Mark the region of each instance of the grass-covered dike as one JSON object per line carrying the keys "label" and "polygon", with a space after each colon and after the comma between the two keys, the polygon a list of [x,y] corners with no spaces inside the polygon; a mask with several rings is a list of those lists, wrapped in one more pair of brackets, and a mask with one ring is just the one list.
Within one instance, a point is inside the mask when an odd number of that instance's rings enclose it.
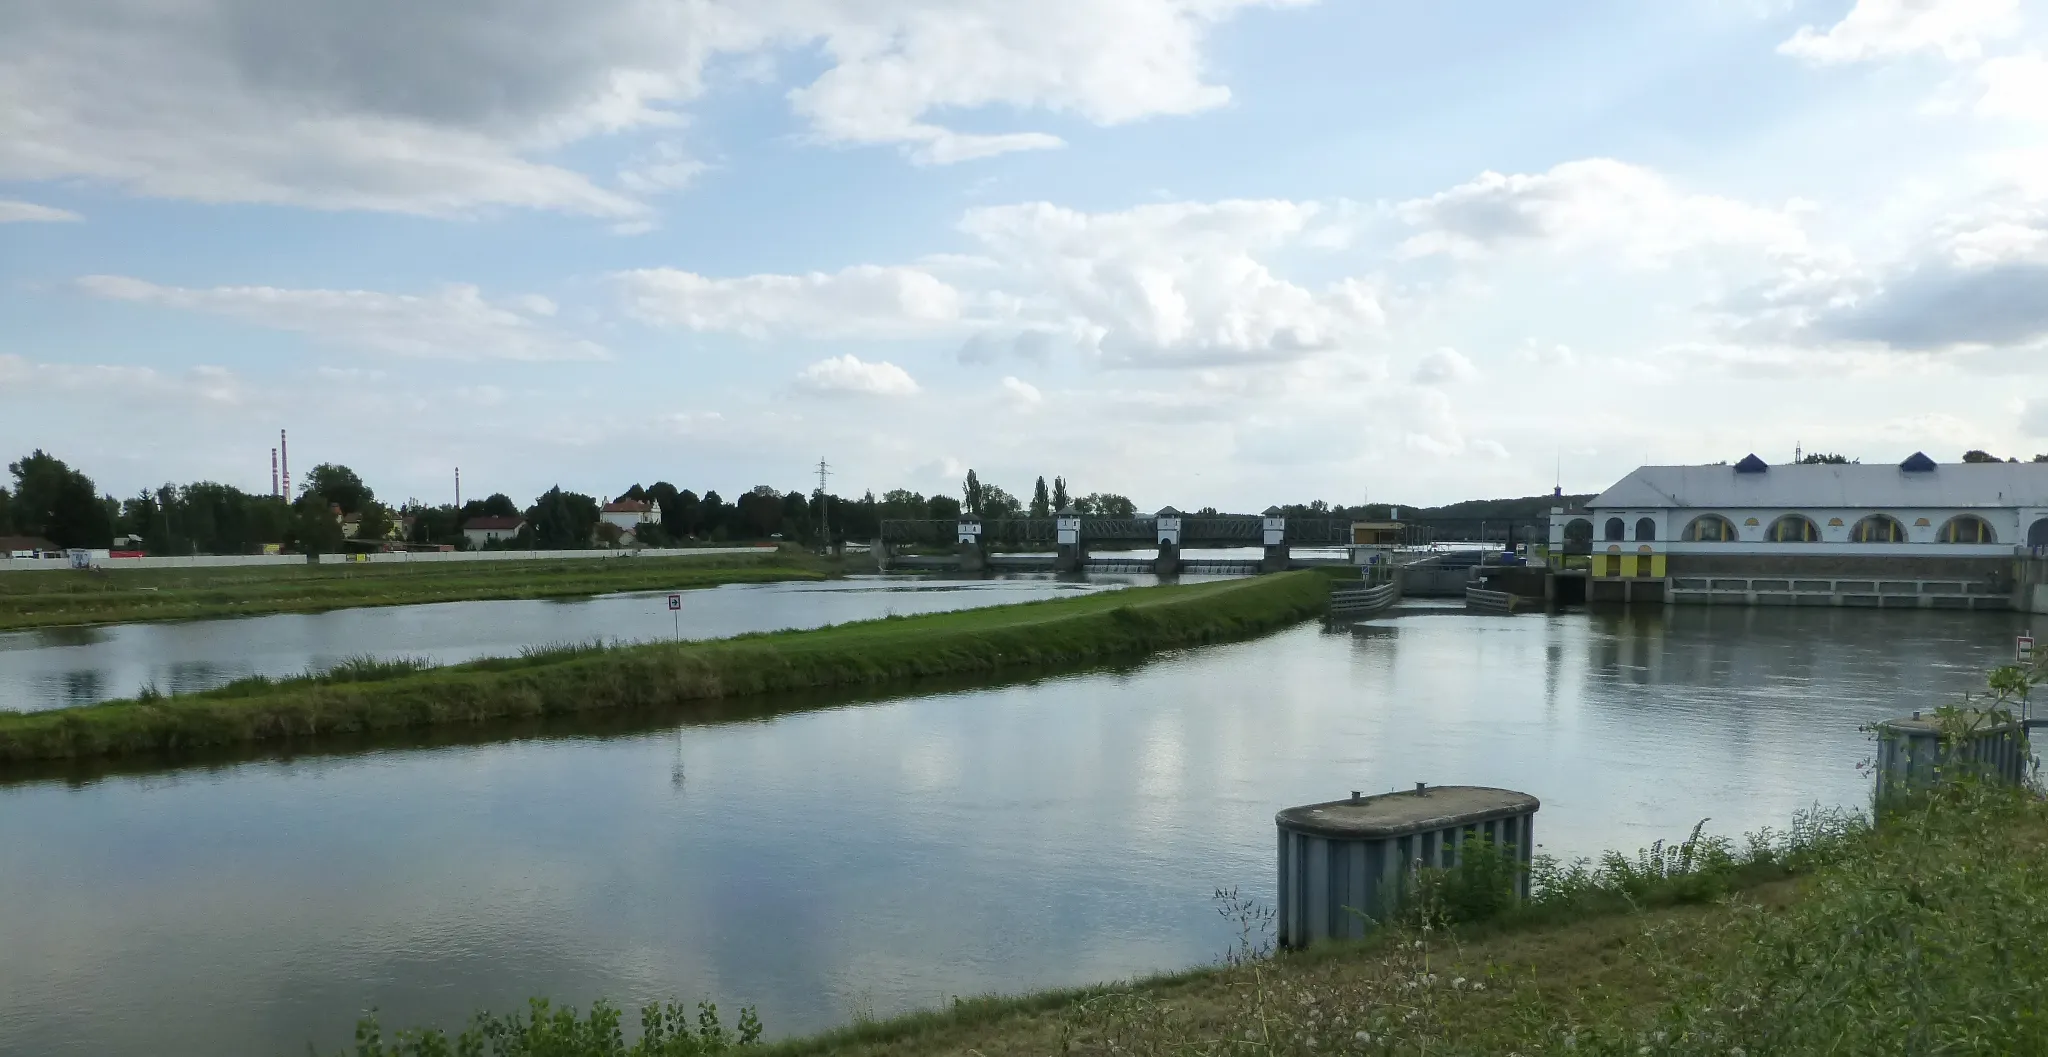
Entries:
{"label": "grass-covered dike", "polygon": [[1242,638],[1294,624],[1324,610],[1327,577],[1306,571],[1250,579],[1120,590],[1073,598],[698,642],[579,647],[531,651],[526,656],[423,669],[405,663],[348,665],[329,674],[282,681],[252,679],[198,694],[112,702],[36,713],[0,713],[0,762],[50,760],[317,739],[327,735],[400,730],[615,709],[650,709],[697,702],[830,687],[880,686],[929,676],[1016,673],[1141,656],[1153,651]]}
{"label": "grass-covered dike", "polygon": [[678,590],[727,584],[822,579],[835,574],[838,566],[802,552],[765,550],[760,554],[614,558],[537,558],[487,562],[374,564],[352,562],[188,569],[8,572],[0,576],[0,631],[54,626],[200,619],[454,601],[553,598],[639,590]]}

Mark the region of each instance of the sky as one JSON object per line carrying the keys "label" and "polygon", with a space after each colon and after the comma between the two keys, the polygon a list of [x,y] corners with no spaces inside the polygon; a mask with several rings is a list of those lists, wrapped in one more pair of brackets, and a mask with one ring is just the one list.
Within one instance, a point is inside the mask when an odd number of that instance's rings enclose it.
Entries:
{"label": "sky", "polygon": [[526,500],[553,485],[605,496],[660,479],[697,489],[815,488],[821,458],[836,494],[896,488],[955,494],[966,470],[1024,496],[1039,474],[1158,507],[1249,509],[1308,499],[1415,503],[1602,489],[1636,466],[1834,451],[1866,460],[2048,452],[2048,0],[1444,0],[581,0],[13,0],[0,7],[0,453],[51,450],[121,497],[169,481],[216,480],[263,492],[280,428],[295,468],[345,462],[390,502],[492,491]]}

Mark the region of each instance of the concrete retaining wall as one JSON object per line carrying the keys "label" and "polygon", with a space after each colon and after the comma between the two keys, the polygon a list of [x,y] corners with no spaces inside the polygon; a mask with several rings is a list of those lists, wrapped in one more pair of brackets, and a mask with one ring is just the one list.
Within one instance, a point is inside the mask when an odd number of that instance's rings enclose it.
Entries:
{"label": "concrete retaining wall", "polygon": [[[621,549],[615,550],[384,552],[361,554],[327,554],[314,556],[316,564],[442,564],[446,563],[583,559],[591,560],[763,554],[774,553],[773,546],[738,547]],[[174,569],[302,565],[310,563],[305,555],[290,554],[284,555],[208,555],[104,559],[100,564],[104,569]],[[0,559],[0,573],[69,569],[68,558],[49,559]]]}
{"label": "concrete retaining wall", "polygon": [[2014,563],[2013,557],[1943,556],[1869,556],[1830,554],[1774,555],[1768,554],[1706,555],[1672,553],[1667,560],[1668,577],[1765,577],[1860,578],[1902,580],[1968,580],[1984,583],[2011,583]]}

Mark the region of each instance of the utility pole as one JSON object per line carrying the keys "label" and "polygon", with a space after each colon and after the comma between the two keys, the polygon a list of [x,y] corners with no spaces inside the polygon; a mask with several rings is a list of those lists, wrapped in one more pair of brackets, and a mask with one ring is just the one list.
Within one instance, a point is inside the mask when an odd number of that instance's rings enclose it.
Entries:
{"label": "utility pole", "polygon": [[827,490],[827,481],[831,471],[827,462],[822,456],[817,466],[818,482],[818,506],[820,533],[825,541],[827,551],[830,551],[830,534],[828,517]]}

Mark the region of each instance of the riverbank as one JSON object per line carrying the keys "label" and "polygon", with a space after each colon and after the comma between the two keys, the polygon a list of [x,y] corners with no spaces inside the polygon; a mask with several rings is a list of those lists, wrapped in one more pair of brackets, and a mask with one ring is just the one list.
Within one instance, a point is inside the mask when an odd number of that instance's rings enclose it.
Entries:
{"label": "riverbank", "polygon": [[601,560],[544,558],[498,562],[372,564],[341,562],[276,566],[137,570],[12,572],[0,577],[0,631],[56,626],[200,619],[456,601],[559,598],[628,591],[693,589],[724,584],[823,579],[838,574],[839,565],[799,551],[784,550],[752,555],[717,555]]}
{"label": "riverbank", "polygon": [[[2048,949],[2035,942],[2048,923],[2048,811],[2036,794],[1962,786],[1872,829],[1855,818],[1812,818],[1782,834],[1758,834],[1741,846],[1695,839],[1579,867],[1549,867],[1530,906],[1485,913],[1470,875],[1437,877],[1430,912],[1369,941],[1271,957],[1248,945],[1232,963],[1118,986],[956,1001],[947,1009],[866,1023],[753,1049],[765,1057],[1024,1057],[1028,1055],[1233,1054],[1296,1057],[1348,1054],[1794,1055],[2048,1052],[2038,998],[2048,986]],[[558,1010],[556,1019],[519,1022],[512,1032],[567,1056],[713,1052],[711,1047],[627,1051]],[[357,1046],[357,1057],[425,1057],[447,1043],[431,1034],[390,1045]]]}
{"label": "riverbank", "polygon": [[574,646],[530,651],[523,656],[426,669],[403,663],[351,664],[321,676],[279,681],[251,679],[202,693],[29,713],[0,713],[0,762],[167,752],[221,746],[303,742],[329,735],[404,730],[616,709],[655,709],[699,702],[832,687],[880,687],[932,676],[1019,673],[1143,656],[1154,651],[1243,638],[1296,623],[1323,611],[1328,576],[1306,571],[1242,580],[1130,589],[1061,600],[853,623],[810,631],[775,633],[701,642]]}

